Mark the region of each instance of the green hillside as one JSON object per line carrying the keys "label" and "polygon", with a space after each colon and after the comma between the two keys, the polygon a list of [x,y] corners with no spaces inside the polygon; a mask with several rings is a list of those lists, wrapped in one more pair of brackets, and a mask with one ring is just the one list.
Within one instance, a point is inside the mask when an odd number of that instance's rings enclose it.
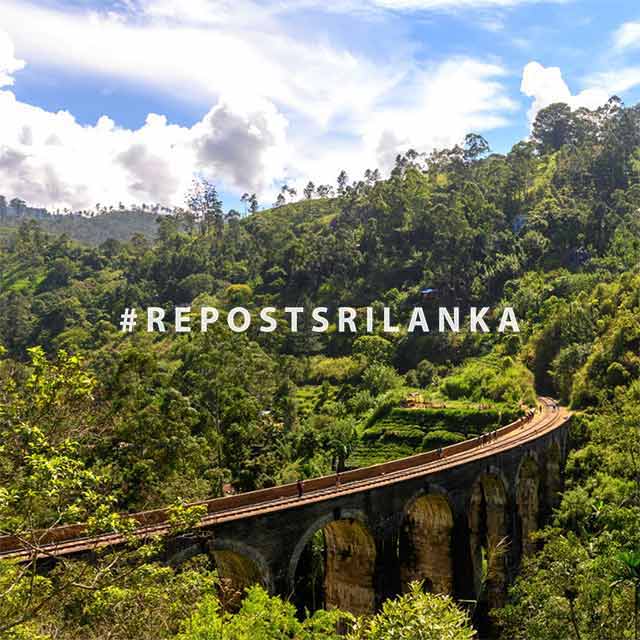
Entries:
{"label": "green hillside", "polygon": [[[55,221],[54,234],[45,222],[0,229],[0,530],[31,535],[41,527],[89,519],[96,531],[127,530],[120,513],[174,504],[176,532],[189,531],[198,515],[184,510],[184,501],[277,485],[443,446],[506,424],[536,402],[536,394],[552,395],[576,409],[563,498],[526,561],[505,607],[493,613],[507,638],[533,640],[619,640],[633,637],[640,531],[640,217],[640,109],[613,101],[594,112],[552,105],[538,114],[531,141],[517,143],[507,154],[491,154],[481,137],[468,136],[464,145],[423,155],[411,152],[399,157],[388,180],[373,175],[341,186],[336,196],[291,203],[242,218],[217,206],[191,211],[191,218],[163,216],[157,224],[151,216]],[[162,592],[183,603],[215,590],[209,558],[198,558],[183,571],[152,562],[156,548],[131,546],[122,557],[105,551],[96,566],[62,562],[47,576],[25,575],[12,563],[0,562],[0,582],[13,596],[0,600],[0,621],[17,618],[15,639],[81,638],[117,605],[144,614],[158,606],[152,595]],[[285,313],[277,312],[278,331],[234,333],[220,320],[203,333],[174,333],[172,307],[183,304],[227,310],[243,305],[255,316],[262,307],[371,307],[379,320],[387,307],[399,331],[340,332],[332,314],[327,332],[312,332],[309,317],[302,318],[298,333],[287,332]],[[490,307],[487,318],[493,329],[505,305],[515,308],[521,332],[508,332],[438,331],[437,306]],[[167,333],[121,333],[117,326],[124,308],[152,306],[168,310]],[[411,333],[405,328],[415,306],[423,306],[431,331]],[[263,608],[281,606],[254,591]],[[77,222],[74,239],[58,233]],[[175,627],[157,637],[175,637]],[[317,547],[309,558],[323,558]]]}
{"label": "green hillside", "polygon": [[20,224],[30,220],[35,221],[46,232],[53,235],[65,235],[75,241],[94,246],[101,244],[108,240],[127,242],[138,234],[152,241],[157,236],[158,226],[157,221],[158,215],[150,212],[132,211],[114,211],[106,213],[101,213],[92,217],[76,214],[44,215],[30,216],[28,212],[21,218],[7,217],[0,219],[0,226],[6,229],[17,228]]}

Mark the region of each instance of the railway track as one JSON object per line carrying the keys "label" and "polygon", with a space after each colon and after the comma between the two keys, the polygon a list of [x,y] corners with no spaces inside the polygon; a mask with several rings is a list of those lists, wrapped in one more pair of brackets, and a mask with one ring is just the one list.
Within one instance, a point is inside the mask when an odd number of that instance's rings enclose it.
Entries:
{"label": "railway track", "polygon": [[[196,526],[202,528],[229,521],[255,517],[280,511],[299,508],[305,505],[330,500],[336,497],[370,490],[383,486],[433,474],[491,456],[523,445],[562,426],[570,418],[570,413],[549,398],[543,397],[538,399],[541,411],[532,410],[524,417],[487,435],[437,450],[340,474],[338,483],[335,475],[312,479],[304,482],[302,496],[298,495],[298,485],[292,484],[194,503],[205,507],[207,512]],[[43,532],[29,541],[12,536],[0,537],[0,558],[11,558],[28,562],[38,557],[52,557],[75,554],[124,543],[126,539],[124,535],[111,533],[88,537],[84,524],[57,527]],[[170,533],[169,514],[165,508],[128,515],[139,523],[134,534],[141,539]]]}

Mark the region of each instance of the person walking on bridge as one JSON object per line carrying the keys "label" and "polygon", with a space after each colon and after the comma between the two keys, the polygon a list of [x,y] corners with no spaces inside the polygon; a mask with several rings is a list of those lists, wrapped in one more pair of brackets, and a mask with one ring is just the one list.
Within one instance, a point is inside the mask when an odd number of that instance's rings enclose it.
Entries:
{"label": "person walking on bridge", "polygon": [[297,485],[298,497],[299,498],[301,498],[303,495],[303,481],[300,479],[298,479],[296,485]]}

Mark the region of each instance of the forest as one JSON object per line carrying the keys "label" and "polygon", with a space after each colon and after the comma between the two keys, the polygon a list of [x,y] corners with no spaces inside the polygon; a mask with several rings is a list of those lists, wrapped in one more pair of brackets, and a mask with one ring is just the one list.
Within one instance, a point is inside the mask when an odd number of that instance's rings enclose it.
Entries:
{"label": "forest", "polygon": [[[200,515],[187,504],[205,498],[271,486],[389,460],[466,440],[512,421],[536,403],[536,394],[553,396],[574,410],[562,502],[535,541],[536,552],[526,559],[503,608],[490,612],[495,633],[506,640],[620,640],[640,636],[640,108],[613,98],[596,111],[556,103],[538,112],[530,138],[503,154],[492,153],[485,138],[470,133],[461,145],[424,154],[412,150],[398,157],[388,179],[372,169],[353,182],[338,167],[336,186],[308,184],[301,198],[284,184],[275,206],[261,210],[247,193],[248,212],[224,211],[214,186],[198,180],[180,210],[149,213],[130,235],[118,225],[118,237],[104,238],[111,214],[127,225],[122,212],[105,212],[82,223],[82,243],[35,219],[0,225],[0,533],[34,541],[35,533],[63,523],[87,522],[93,532],[132,531],[128,512],[169,506],[176,531],[187,531]],[[418,583],[367,619],[317,605],[303,610],[255,585],[231,604],[210,557],[198,556],[178,568],[160,562],[163,539],[135,540],[122,549],[104,549],[93,561],[63,559],[48,570],[0,559],[0,638],[13,640],[146,639],[198,640],[376,638],[464,640],[475,637],[474,605],[427,592]],[[196,320],[202,307],[230,308],[307,307],[389,309],[401,328],[397,332],[341,333],[333,322],[320,334],[303,320],[298,333],[286,332],[287,316],[273,314],[284,330],[233,332],[223,323],[212,324],[206,333],[121,333],[118,325],[124,308],[191,306]],[[424,306],[430,326],[438,327],[437,307],[491,307],[486,319],[496,326],[505,308],[514,308],[521,332],[451,332],[407,332],[411,311]]]}

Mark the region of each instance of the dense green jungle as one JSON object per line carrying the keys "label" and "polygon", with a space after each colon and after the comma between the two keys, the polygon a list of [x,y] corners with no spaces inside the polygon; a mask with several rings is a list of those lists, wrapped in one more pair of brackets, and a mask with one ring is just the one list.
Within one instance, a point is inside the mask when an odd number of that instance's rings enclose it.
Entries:
{"label": "dense green jungle", "polygon": [[[299,200],[286,185],[275,206],[260,210],[253,199],[250,212],[224,211],[213,186],[199,181],[182,208],[171,212],[104,213],[81,222],[81,237],[72,241],[63,222],[0,219],[0,532],[33,541],[36,533],[64,523],[87,522],[92,532],[131,531],[127,513],[169,505],[176,532],[188,531],[200,514],[187,504],[204,498],[257,489],[377,463],[462,441],[514,420],[545,394],[574,409],[563,497],[544,529],[536,533],[535,552],[527,557],[502,609],[491,611],[493,633],[507,640],[620,640],[640,637],[640,110],[614,98],[595,112],[556,103],[538,113],[530,140],[517,143],[506,155],[492,153],[486,140],[472,133],[456,148],[400,155],[388,179],[373,170],[354,181],[336,167],[337,185],[319,189],[310,183]],[[0,560],[0,638],[15,640],[200,640],[376,638],[459,640],[476,637],[475,605],[415,586],[366,618],[324,608],[321,598],[302,607],[253,585],[240,598],[229,593],[210,556],[197,556],[177,568],[160,561],[164,539],[136,539],[124,548],[101,550],[93,560],[61,559],[44,571],[35,564]],[[124,307],[179,306],[235,307],[389,307],[402,328],[396,333],[312,333],[305,322],[300,332],[234,333],[218,322],[205,333],[121,333],[118,326]],[[516,309],[520,333],[406,332],[409,310],[419,307],[489,306],[495,319],[506,305]],[[108,232],[111,215],[118,217],[116,238]],[[309,556],[322,558],[322,535]]]}

